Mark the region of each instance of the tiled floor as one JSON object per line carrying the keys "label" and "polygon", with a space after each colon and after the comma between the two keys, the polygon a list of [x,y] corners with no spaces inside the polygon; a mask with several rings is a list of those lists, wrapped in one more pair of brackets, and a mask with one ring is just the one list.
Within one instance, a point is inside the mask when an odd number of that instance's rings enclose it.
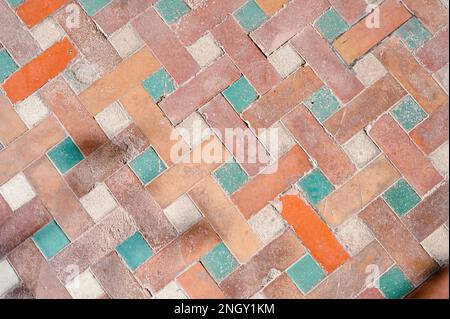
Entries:
{"label": "tiled floor", "polygon": [[[89,0],[0,0],[0,298],[402,298],[449,262],[449,206],[448,1],[440,0]],[[231,128],[244,134],[236,139],[226,138]]]}

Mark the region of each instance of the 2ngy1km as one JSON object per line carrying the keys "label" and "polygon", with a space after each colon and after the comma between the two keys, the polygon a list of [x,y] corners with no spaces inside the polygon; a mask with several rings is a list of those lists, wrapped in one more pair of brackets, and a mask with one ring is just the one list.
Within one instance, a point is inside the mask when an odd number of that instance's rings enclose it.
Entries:
{"label": "2ngy1km", "polygon": [[208,306],[204,306],[186,305],[182,303],[180,306],[176,306],[174,312],[176,314],[193,314],[200,315],[204,318],[208,313],[208,312],[220,314],[275,314],[275,304],[268,305],[270,304],[220,304],[215,308]]}

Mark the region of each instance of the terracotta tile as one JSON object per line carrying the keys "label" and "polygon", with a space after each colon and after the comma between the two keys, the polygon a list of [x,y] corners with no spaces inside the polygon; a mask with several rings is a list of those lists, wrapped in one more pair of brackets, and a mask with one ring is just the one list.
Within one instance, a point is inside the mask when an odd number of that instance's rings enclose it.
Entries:
{"label": "terracotta tile", "polygon": [[449,28],[448,26],[443,29],[435,34],[433,38],[431,39],[420,48],[416,51],[416,56],[420,62],[426,66],[429,70],[433,72],[437,72],[447,64],[449,60],[449,44],[448,40],[449,36]]}
{"label": "terracotta tile", "polygon": [[184,273],[177,278],[177,282],[183,289],[188,295],[192,299],[225,299],[225,296],[218,286],[214,280],[207,271],[200,263],[197,263]]}
{"label": "terracotta tile", "polygon": [[257,0],[258,4],[261,8],[268,16],[272,16],[284,7],[289,1],[290,0]]}
{"label": "terracotta tile", "polygon": [[359,294],[358,299],[364,299],[373,300],[380,299],[384,299],[384,297],[378,288],[368,288]]}
{"label": "terracotta tile", "polygon": [[418,1],[410,0],[405,0],[405,3],[409,9],[411,9],[423,22],[432,32],[436,32],[438,30],[443,26],[448,23],[448,10],[444,6],[442,2],[438,0],[416,0]]}
{"label": "terracotta tile", "polygon": [[28,130],[27,128],[18,115],[14,110],[12,106],[6,97],[0,92],[0,141],[6,144],[8,144]]}
{"label": "terracotta tile", "polygon": [[368,7],[367,1],[363,0],[355,0],[350,2],[345,0],[329,0],[334,9],[345,19],[348,24],[352,24],[359,20],[363,16],[365,15]]}
{"label": "terracotta tile", "polygon": [[284,273],[278,277],[265,287],[262,292],[265,297],[269,299],[303,299],[304,297],[303,295],[286,273]]}

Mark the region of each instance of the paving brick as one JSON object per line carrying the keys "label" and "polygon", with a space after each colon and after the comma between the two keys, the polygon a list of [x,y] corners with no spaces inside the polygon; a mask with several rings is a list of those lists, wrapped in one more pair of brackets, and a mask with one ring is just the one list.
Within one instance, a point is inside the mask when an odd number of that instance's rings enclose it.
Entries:
{"label": "paving brick", "polygon": [[35,197],[36,195],[33,189],[26,178],[23,173],[19,173],[11,179],[6,183],[0,187],[0,192],[2,196],[8,204],[10,208],[14,211],[21,207]]}
{"label": "paving brick", "polygon": [[256,0],[256,1],[261,8],[268,16],[272,16],[283,8],[289,1],[290,0],[274,0],[276,1],[270,0]]}
{"label": "paving brick", "polygon": [[[333,45],[337,51],[348,64],[351,64],[372,49],[376,45],[410,18],[411,15],[404,5],[395,0],[389,0],[380,5],[379,10],[374,11],[366,18],[357,23],[348,31],[336,40]],[[379,15],[379,21],[383,21],[378,29],[376,26],[372,26],[372,23],[378,20],[374,15]]]}
{"label": "paving brick", "polygon": [[293,265],[287,270],[287,273],[291,279],[296,285],[303,293],[307,293],[313,289],[317,284],[325,278],[325,274],[323,270],[309,254],[307,254],[301,258]]}
{"label": "paving brick", "polygon": [[380,199],[378,199],[361,212],[360,216],[372,231],[396,263],[410,280],[415,284],[419,284],[425,279],[436,269],[437,265],[414,238],[404,225],[398,220],[388,206]]}
{"label": "paving brick", "polygon": [[417,50],[416,55],[417,59],[428,68],[431,72],[437,72],[448,63],[449,59],[449,43],[447,40],[449,37],[449,28],[448,26],[443,29],[435,34],[433,38],[426,42],[425,45]]}
{"label": "paving brick", "polygon": [[213,175],[215,179],[225,193],[229,196],[231,195],[244,185],[248,180],[249,178],[240,165],[233,160],[223,163],[218,169],[214,171]]}
{"label": "paving brick", "polygon": [[345,19],[347,23],[352,24],[359,20],[363,16],[364,16],[367,11],[367,5],[368,7],[367,1],[361,0],[357,0],[350,2],[343,0],[329,0],[334,9]]}
{"label": "paving brick", "polygon": [[2,196],[0,194],[0,226],[9,218],[11,217],[13,212]]}
{"label": "paving brick", "polygon": [[225,244],[222,242],[217,245],[206,255],[201,258],[201,262],[208,272],[209,272],[216,282],[220,282],[224,279],[236,269],[239,265],[238,261],[235,258],[231,253]]}
{"label": "paving brick", "polygon": [[448,12],[441,1],[437,0],[420,0],[416,1],[412,0],[406,0],[405,2],[406,6],[416,14],[432,32],[436,32],[438,30],[443,26],[447,24],[448,20]]}
{"label": "paving brick", "polygon": [[313,114],[321,123],[328,118],[340,108],[340,103],[330,90],[330,89],[326,87],[322,87],[321,89],[316,92],[309,98],[304,103]]}
{"label": "paving brick", "polygon": [[370,135],[378,145],[404,176],[407,180],[420,195],[424,195],[440,182],[442,178],[436,170],[409,138],[407,135],[390,115],[383,115],[375,124],[370,131]]}
{"label": "paving brick", "polygon": [[175,281],[171,281],[171,282],[157,293],[154,295],[154,299],[170,299],[179,300],[188,299],[188,298],[185,293],[178,285]]}
{"label": "paving brick", "polygon": [[0,139],[3,143],[8,144],[21,135],[28,129],[14,110],[12,106],[6,97],[0,92]]}
{"label": "paving brick", "polygon": [[177,282],[183,289],[188,295],[192,299],[225,299],[225,295],[223,293],[211,277],[206,270],[200,263],[197,263],[180,276],[177,278]]}
{"label": "paving brick", "polygon": [[[381,155],[370,164],[353,177],[345,184],[317,205],[318,210],[329,226],[334,228],[340,225],[355,214],[380,195],[400,177],[400,175],[392,164],[387,160],[385,156]],[[356,202],[355,198],[359,198]]]}
{"label": "paving brick", "polygon": [[211,177],[207,177],[189,192],[190,196],[199,209],[241,263],[245,263],[262,247],[262,243],[255,232],[249,226],[239,212],[233,205],[220,188]]}
{"label": "paving brick", "polygon": [[34,27],[43,20],[68,2],[68,0],[55,0],[57,1],[50,0],[46,0],[42,1],[38,0],[27,0],[16,8],[16,13],[26,25],[30,28]]}
{"label": "paving brick", "polygon": [[309,173],[301,179],[297,184],[301,190],[304,196],[311,205],[315,205],[331,193],[335,189],[328,180],[323,174],[320,169],[315,169]]}
{"label": "paving brick", "polygon": [[323,129],[321,125],[314,118],[304,106],[300,106],[292,112],[289,115],[283,122],[300,144],[317,162],[320,168],[333,184],[338,185],[342,184],[352,176],[355,171],[355,167],[351,162],[349,158],[345,153]]}
{"label": "paving brick", "polygon": [[66,68],[68,63],[77,55],[77,51],[72,45],[66,37],[65,39],[55,44],[11,76],[3,84],[3,89],[10,100],[15,103],[26,98],[43,86],[46,82],[55,77]]}
{"label": "paving brick", "polygon": [[46,225],[37,231],[32,237],[33,241],[47,260],[50,260],[66,247],[70,244],[70,241],[64,233],[56,222],[53,220]]}
{"label": "paving brick", "polygon": [[139,232],[136,232],[116,247],[116,250],[125,263],[128,267],[133,272],[147,260],[153,256],[154,254],[148,244],[143,237]]}
{"label": "paving brick", "polygon": [[152,98],[155,103],[157,103],[168,95],[174,91],[174,86],[173,81],[170,75],[163,69],[160,69],[154,73],[148,78],[143,81],[142,84],[146,90]]}
{"label": "paving brick", "polygon": [[381,299],[385,299],[384,297],[378,288],[367,288],[359,294],[357,298],[359,299],[374,300]]}
{"label": "paving brick", "polygon": [[264,296],[268,299],[303,299],[303,295],[300,291],[288,276],[286,273],[284,273],[278,277],[268,285],[264,289],[262,292]]}

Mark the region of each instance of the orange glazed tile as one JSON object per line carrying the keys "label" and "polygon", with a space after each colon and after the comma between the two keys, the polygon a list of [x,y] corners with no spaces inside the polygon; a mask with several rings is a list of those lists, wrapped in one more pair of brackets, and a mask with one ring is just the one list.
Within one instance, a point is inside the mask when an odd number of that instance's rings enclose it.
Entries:
{"label": "orange glazed tile", "polygon": [[27,0],[16,9],[16,13],[29,28],[33,27],[39,23],[52,13],[69,1],[67,0]]}

